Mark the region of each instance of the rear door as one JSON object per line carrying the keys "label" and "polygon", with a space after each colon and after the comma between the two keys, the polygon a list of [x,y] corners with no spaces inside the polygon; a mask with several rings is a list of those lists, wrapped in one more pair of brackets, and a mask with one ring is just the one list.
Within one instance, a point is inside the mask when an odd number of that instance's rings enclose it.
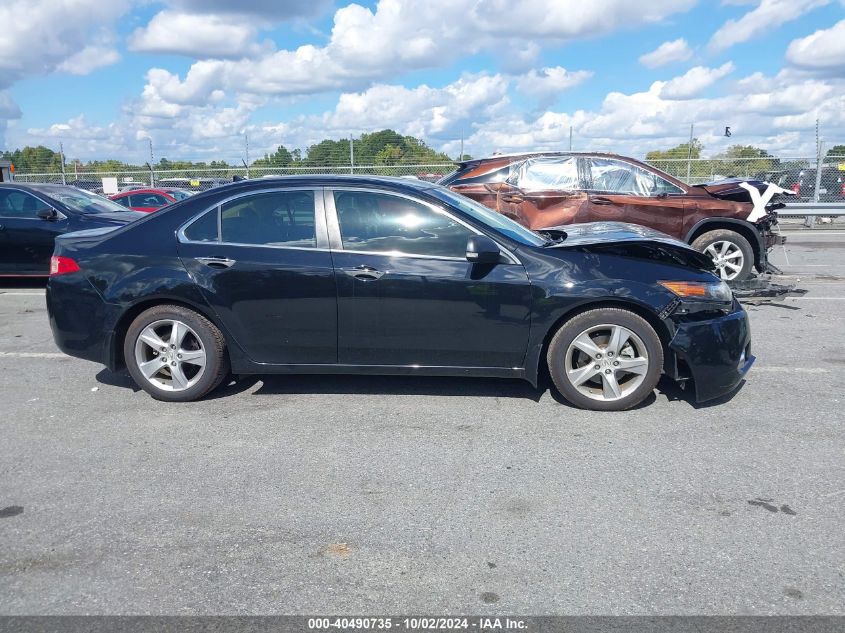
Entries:
{"label": "rear door", "polygon": [[49,220],[38,217],[38,211],[52,208],[47,203],[28,192],[13,188],[3,187],[0,191],[0,274],[21,275],[48,275],[55,237],[67,230],[68,219],[60,213],[55,219]]}
{"label": "rear door", "polygon": [[580,221],[579,215],[586,201],[586,195],[581,189],[581,177],[579,171],[579,159],[574,156],[542,156],[534,158],[530,158],[513,165],[507,181],[500,193],[502,213],[516,219],[525,226],[534,229],[548,228]]}
{"label": "rear door", "polygon": [[631,163],[613,158],[592,157],[585,159],[584,186],[587,196],[582,221],[617,221],[638,224],[650,227],[680,239],[684,238],[684,217],[687,203],[684,190],[656,174]]}
{"label": "rear door", "polygon": [[225,201],[194,220],[179,231],[179,254],[186,268],[234,339],[253,361],[271,364],[332,364],[337,362],[337,302],[333,267],[327,239],[321,189],[309,188],[278,188],[243,194]]}

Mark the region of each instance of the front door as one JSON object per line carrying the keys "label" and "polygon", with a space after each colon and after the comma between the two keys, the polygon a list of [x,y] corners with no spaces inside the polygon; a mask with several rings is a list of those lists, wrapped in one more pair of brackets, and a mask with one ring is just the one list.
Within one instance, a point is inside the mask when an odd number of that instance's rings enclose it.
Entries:
{"label": "front door", "polygon": [[326,233],[321,191],[309,189],[276,189],[245,194],[210,210],[180,231],[179,255],[187,269],[233,338],[253,361],[271,364],[332,364],[337,362],[337,316],[335,279]]}
{"label": "front door", "polygon": [[515,261],[493,265],[470,264],[465,258],[467,239],[476,232],[436,206],[402,195],[375,190],[335,189],[326,191],[327,213],[338,291],[338,357],[341,364],[488,367],[521,367],[524,361],[530,325],[530,286],[523,266]]}
{"label": "front door", "polygon": [[62,214],[53,219],[45,219],[38,217],[37,212],[51,208],[46,203],[27,192],[11,188],[2,188],[0,192],[0,274],[21,275],[45,275],[49,274],[50,261],[54,248],[55,237],[67,230],[67,220]]}
{"label": "front door", "polygon": [[617,221],[643,225],[661,231],[679,239],[684,239],[685,191],[650,171],[621,160],[595,157],[585,159],[587,163],[585,171],[587,199],[586,209],[589,216],[585,221]]}

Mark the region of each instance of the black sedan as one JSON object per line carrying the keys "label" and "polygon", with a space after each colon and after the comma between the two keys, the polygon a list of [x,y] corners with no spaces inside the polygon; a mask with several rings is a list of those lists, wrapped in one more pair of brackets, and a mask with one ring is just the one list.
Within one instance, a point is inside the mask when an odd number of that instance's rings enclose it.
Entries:
{"label": "black sedan", "polygon": [[125,207],[90,192],[70,186],[47,184],[27,184],[12,182],[0,184],[0,276],[48,276],[56,236],[69,232],[108,226],[120,226],[145,215],[129,211]]}
{"label": "black sedan", "polygon": [[486,376],[526,379],[536,386],[545,366],[559,391],[575,406],[598,410],[622,410],[638,404],[651,393],[662,373],[680,381],[693,380],[700,401],[733,391],[752,364],[748,318],[728,287],[712,273],[709,259],[680,242],[645,227],[614,223],[569,226],[563,231],[534,232],[446,188],[420,181],[366,177],[307,176],[237,182],[191,197],[121,228],[87,231],[58,238],[46,299],[55,340],[65,353],[105,364],[114,371],[125,366],[135,381],[157,400],[188,401],[203,397],[230,374],[339,373]]}

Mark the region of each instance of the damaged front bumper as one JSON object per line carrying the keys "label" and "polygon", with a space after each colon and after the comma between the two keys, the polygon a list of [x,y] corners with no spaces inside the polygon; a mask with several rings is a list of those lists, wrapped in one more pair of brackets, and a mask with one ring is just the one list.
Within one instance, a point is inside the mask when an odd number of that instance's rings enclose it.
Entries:
{"label": "damaged front bumper", "polygon": [[747,314],[735,299],[731,310],[728,314],[715,315],[710,318],[702,318],[702,314],[670,318],[675,331],[667,347],[675,354],[674,365],[670,371],[678,381],[682,381],[691,378],[695,389],[696,400],[700,402],[714,399],[729,393],[737,387],[751,367],[756,358],[751,354],[749,321]]}

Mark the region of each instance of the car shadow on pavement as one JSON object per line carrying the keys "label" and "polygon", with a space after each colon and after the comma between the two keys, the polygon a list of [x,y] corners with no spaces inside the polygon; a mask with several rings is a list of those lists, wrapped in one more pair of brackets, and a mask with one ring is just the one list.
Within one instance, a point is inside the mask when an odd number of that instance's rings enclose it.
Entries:
{"label": "car shadow on pavement", "polygon": [[7,291],[12,291],[20,289],[43,289],[46,287],[47,279],[46,277],[22,277],[8,278],[0,277],[0,292]]}
{"label": "car shadow on pavement", "polygon": [[[213,400],[247,392],[253,395],[299,395],[303,394],[350,395],[411,395],[415,396],[517,398],[539,402],[547,391],[556,402],[566,407],[576,409],[558,391],[547,376],[541,378],[539,388],[535,388],[526,381],[514,379],[459,377],[353,375],[333,374],[328,375],[308,374],[236,375],[202,399]],[[685,402],[695,409],[702,409],[727,403],[739,392],[745,381],[729,394],[703,403],[697,403],[692,385],[685,390],[669,378],[663,377],[655,390],[665,396],[669,402]],[[130,389],[134,392],[141,391],[126,371],[114,372],[104,368],[95,377],[100,384]],[[637,410],[651,406],[658,398],[654,392],[630,410]]]}
{"label": "car shadow on pavement", "polygon": [[364,395],[427,395],[447,397],[496,397],[528,399],[538,402],[543,394],[542,390],[536,389],[527,382],[520,380],[458,377],[334,375],[291,374],[287,375],[249,375],[239,376],[207,395],[205,399],[223,398],[234,394],[252,390],[252,395],[335,394]]}
{"label": "car shadow on pavement", "polygon": [[664,376],[659,382],[657,388],[667,399],[670,402],[682,401],[687,403],[696,410],[701,409],[705,409],[724,404],[732,400],[744,386],[746,381],[742,380],[735,389],[724,395],[714,399],[703,402],[697,402],[695,398],[695,390],[693,384],[689,384],[686,389],[682,388],[678,383]]}

